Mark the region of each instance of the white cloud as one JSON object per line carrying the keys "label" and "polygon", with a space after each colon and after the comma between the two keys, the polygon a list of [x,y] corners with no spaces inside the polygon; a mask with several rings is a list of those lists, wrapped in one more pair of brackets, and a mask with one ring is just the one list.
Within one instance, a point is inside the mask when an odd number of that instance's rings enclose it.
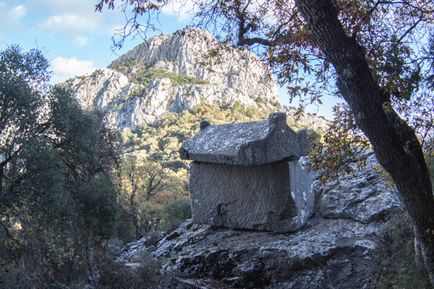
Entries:
{"label": "white cloud", "polygon": [[20,20],[19,19],[26,15],[27,11],[25,6],[23,5],[19,5],[10,9],[9,12],[10,16],[14,19]]}
{"label": "white cloud", "polygon": [[89,0],[28,0],[27,5],[33,9],[41,11],[44,10],[43,15],[47,15],[36,26],[45,33],[49,32],[51,36],[58,36],[62,38],[67,38],[70,43],[77,47],[86,47],[92,38],[99,36],[103,36],[108,38],[113,35],[113,31],[108,28],[117,23],[125,21],[121,12],[117,10],[115,11],[104,11],[104,13],[99,13],[95,12],[95,1]]}
{"label": "white cloud", "polygon": [[53,83],[59,83],[76,76],[90,73],[95,70],[95,66],[92,61],[84,60],[80,60],[75,57],[69,58],[60,57],[56,57],[51,61],[52,65],[53,73]]}
{"label": "white cloud", "polygon": [[98,21],[93,17],[86,16],[82,16],[78,14],[70,13],[65,14],[49,16],[45,21],[40,24],[41,27],[52,30],[59,30],[62,32],[70,34],[76,32],[88,32],[94,30],[98,27]]}
{"label": "white cloud", "polygon": [[3,28],[13,26],[19,23],[20,20],[26,15],[27,11],[26,7],[23,5],[10,6],[8,5],[4,2],[0,2],[0,31],[2,27]]}
{"label": "white cloud", "polygon": [[79,47],[83,47],[87,45],[88,41],[88,37],[80,36],[76,36],[75,38],[74,36],[74,40],[75,44],[79,46]]}
{"label": "white cloud", "polygon": [[170,0],[164,7],[163,5],[162,12],[165,14],[173,16],[176,16],[178,21],[183,22],[187,22],[191,20],[194,14],[195,10],[195,6],[192,0]]}

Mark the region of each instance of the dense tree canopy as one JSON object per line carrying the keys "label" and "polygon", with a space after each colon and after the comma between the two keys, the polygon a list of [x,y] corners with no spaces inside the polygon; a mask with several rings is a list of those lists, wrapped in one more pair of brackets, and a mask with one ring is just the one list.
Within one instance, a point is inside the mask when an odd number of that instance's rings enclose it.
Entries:
{"label": "dense tree canopy", "polygon": [[99,114],[83,111],[67,90],[59,86],[49,87],[48,62],[38,50],[23,52],[17,45],[0,52],[0,261],[0,266],[6,266],[0,280],[0,288],[44,288],[50,284],[67,284],[85,278],[88,273],[85,264],[88,253],[114,234],[117,204],[117,192],[111,180],[111,171],[117,160],[116,135],[105,127]]}
{"label": "dense tree canopy", "polygon": [[[307,102],[320,102],[324,95],[337,94],[345,100],[351,113],[347,119],[357,125],[368,139],[380,163],[390,175],[396,185],[412,219],[417,239],[421,246],[425,264],[434,285],[434,199],[424,152],[429,153],[433,145],[433,136],[434,22],[434,2],[427,0],[395,1],[368,0],[350,1],[331,0],[285,1],[218,0],[195,1],[195,23],[216,32],[223,40],[236,45],[247,46],[263,55],[272,66],[281,84],[286,86],[291,97],[299,97]],[[122,37],[149,27],[149,15],[159,12],[169,1],[127,1],[101,0],[95,9],[100,12],[105,5],[112,9],[119,4],[124,11],[131,11],[133,16],[126,25]]]}

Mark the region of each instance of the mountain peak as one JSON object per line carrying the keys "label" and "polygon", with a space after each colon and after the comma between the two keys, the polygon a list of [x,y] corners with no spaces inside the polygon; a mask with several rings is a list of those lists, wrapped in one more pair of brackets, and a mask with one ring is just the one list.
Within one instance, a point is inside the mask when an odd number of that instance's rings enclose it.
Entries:
{"label": "mountain peak", "polygon": [[202,102],[209,103],[221,102],[230,103],[235,103],[262,108],[275,109],[279,108],[277,89],[270,68],[247,50],[229,47],[221,43],[208,32],[200,29],[190,28],[178,31],[173,34],[156,36],[144,42],[111,63],[106,69],[98,70],[91,75],[72,79],[68,83],[79,100],[87,108],[99,108],[106,112],[107,118],[111,123],[119,128],[128,127],[134,127],[143,123],[153,122],[166,113],[171,112],[179,113],[185,109],[189,109]]}
{"label": "mountain peak", "polygon": [[108,67],[110,68],[114,68],[126,62],[133,60],[143,60],[146,64],[150,65],[161,60],[179,62],[183,60],[178,58],[185,56],[184,50],[195,47],[196,49],[187,53],[194,58],[200,56],[209,49],[217,47],[220,43],[207,31],[195,28],[186,28],[188,29],[179,30],[172,34],[162,34],[154,37],[140,44],[111,63]]}

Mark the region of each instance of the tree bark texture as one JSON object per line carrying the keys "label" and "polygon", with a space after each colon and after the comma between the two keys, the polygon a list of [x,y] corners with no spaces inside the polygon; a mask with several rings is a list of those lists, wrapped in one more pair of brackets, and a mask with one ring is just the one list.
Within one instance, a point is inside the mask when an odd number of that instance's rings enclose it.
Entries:
{"label": "tree bark texture", "polygon": [[353,112],[357,124],[367,137],[372,145],[377,158],[379,162],[391,176],[398,189],[401,198],[412,220],[416,236],[421,246],[424,262],[432,283],[434,286],[434,198],[428,169],[424,159],[422,149],[413,129],[397,115],[390,104],[390,98],[381,88],[375,79],[369,66],[363,49],[354,38],[347,36],[338,18],[338,11],[331,0],[295,0],[296,4],[313,35],[318,46],[325,55],[327,60],[333,64],[338,77],[338,88]]}

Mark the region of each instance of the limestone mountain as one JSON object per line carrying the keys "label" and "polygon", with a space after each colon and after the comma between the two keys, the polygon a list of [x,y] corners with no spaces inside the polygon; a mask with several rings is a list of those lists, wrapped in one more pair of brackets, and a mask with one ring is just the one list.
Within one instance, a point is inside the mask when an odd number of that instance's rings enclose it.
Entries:
{"label": "limestone mountain", "polygon": [[77,77],[66,82],[85,108],[100,108],[105,112],[109,122],[119,128],[133,128],[140,124],[154,122],[169,112],[179,113],[202,102],[209,103],[221,102],[230,103],[238,102],[243,105],[272,109],[279,107],[277,89],[268,66],[246,50],[231,48],[221,43],[208,32],[197,29],[185,29],[170,35],[161,35],[144,42],[114,61],[107,68],[96,70],[92,75]]}

